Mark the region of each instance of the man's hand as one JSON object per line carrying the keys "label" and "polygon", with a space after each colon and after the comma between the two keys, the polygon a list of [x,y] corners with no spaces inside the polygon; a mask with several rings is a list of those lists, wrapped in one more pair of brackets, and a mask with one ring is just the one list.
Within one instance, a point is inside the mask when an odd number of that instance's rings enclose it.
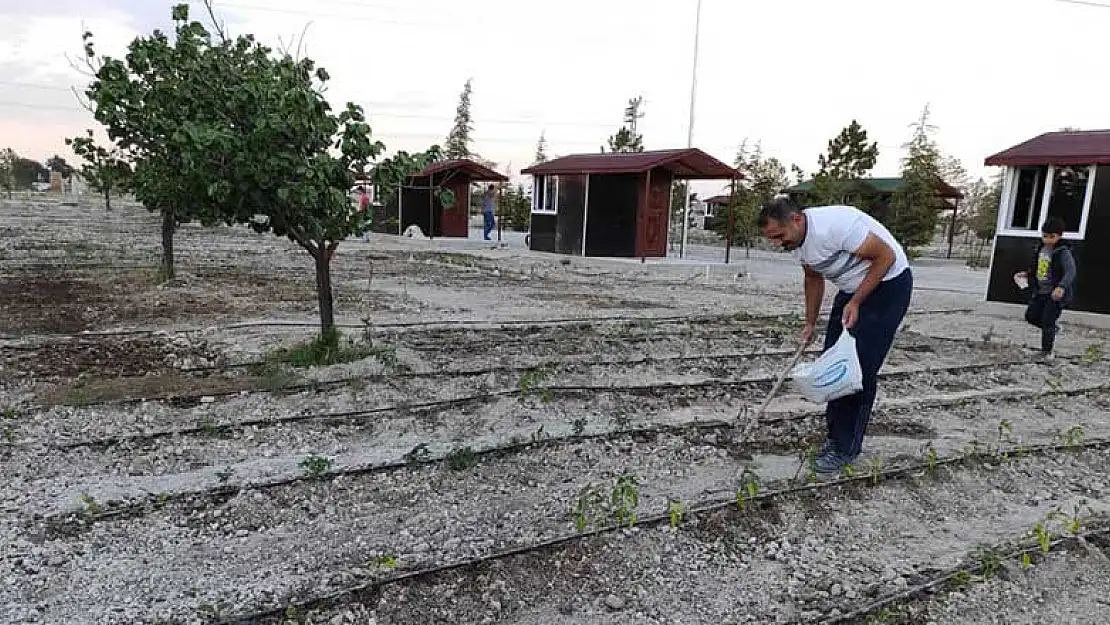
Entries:
{"label": "man's hand", "polygon": [[808,347],[813,342],[816,329],[816,325],[811,323],[806,323],[800,335],[800,341],[803,346]]}
{"label": "man's hand", "polygon": [[858,320],[859,314],[859,304],[852,301],[850,301],[844,305],[842,316],[842,325],[845,330],[850,329],[855,325]]}
{"label": "man's hand", "polygon": [[1057,287],[1052,291],[1051,296],[1054,301],[1058,301],[1062,300],[1065,294],[1065,290],[1061,287]]}

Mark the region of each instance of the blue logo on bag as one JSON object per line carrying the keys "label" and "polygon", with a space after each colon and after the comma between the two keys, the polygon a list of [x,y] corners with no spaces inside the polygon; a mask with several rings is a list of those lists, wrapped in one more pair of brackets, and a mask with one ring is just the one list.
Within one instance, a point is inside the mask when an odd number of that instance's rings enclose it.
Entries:
{"label": "blue logo on bag", "polygon": [[824,388],[835,384],[841,381],[847,374],[849,370],[848,362],[848,358],[842,358],[830,364],[820,375],[815,377],[813,386],[816,388]]}

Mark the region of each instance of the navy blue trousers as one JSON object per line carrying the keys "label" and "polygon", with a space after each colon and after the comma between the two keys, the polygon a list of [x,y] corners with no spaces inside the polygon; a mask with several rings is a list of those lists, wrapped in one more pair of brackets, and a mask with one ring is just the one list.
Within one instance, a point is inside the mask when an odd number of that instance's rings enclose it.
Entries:
{"label": "navy blue trousers", "polygon": [[[838,453],[853,457],[860,453],[877,391],[877,376],[892,345],[896,333],[909,307],[913,285],[912,272],[908,267],[902,274],[877,286],[860,306],[859,316],[851,332],[856,341],[858,355],[862,371],[863,389],[857,393],[827,403],[826,417],[829,439]],[[843,309],[852,295],[840,291],[835,298],[830,315],[824,345],[826,350],[834,345],[843,331],[842,321]]]}

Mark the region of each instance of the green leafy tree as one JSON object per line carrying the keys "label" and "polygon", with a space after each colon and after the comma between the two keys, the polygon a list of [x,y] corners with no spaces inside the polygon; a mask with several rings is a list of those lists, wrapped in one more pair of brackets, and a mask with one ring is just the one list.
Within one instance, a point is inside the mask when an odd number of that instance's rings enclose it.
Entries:
{"label": "green leafy tree", "polygon": [[498,204],[507,226],[512,230],[520,232],[528,231],[530,225],[531,205],[531,193],[522,185],[509,186],[503,190]]}
{"label": "green leafy tree", "polygon": [[[94,117],[105,126],[109,138],[121,152],[130,153],[134,160],[132,191],[147,209],[162,215],[162,275],[166,280],[175,277],[174,235],[179,225],[193,220],[208,225],[235,220],[228,207],[210,200],[210,192],[229,183],[220,179],[231,170],[230,162],[224,162],[219,175],[212,175],[208,155],[224,157],[232,138],[226,133],[215,133],[212,128],[229,124],[233,96],[243,97],[252,87],[243,67],[252,51],[250,38],[216,45],[203,25],[189,19],[188,4],[171,8],[175,36],[171,39],[159,29],[131,41],[125,58],[104,57],[96,59],[91,32],[84,33],[85,55],[96,76],[85,92],[94,109]],[[257,144],[255,156],[274,154],[274,145]],[[289,144],[287,137],[276,145]],[[197,145],[203,145],[203,152],[197,153]]]}
{"label": "green leafy tree", "polygon": [[643,137],[637,132],[638,121],[645,116],[642,110],[643,102],[642,96],[630,99],[624,113],[624,123],[617,133],[608,139],[609,151],[617,153],[624,152],[644,152]]}
{"label": "green leafy tree", "polygon": [[[747,257],[750,257],[750,249],[760,234],[757,224],[757,218],[760,208],[789,185],[786,168],[777,158],[764,156],[760,142],[750,147],[746,139],[740,145],[734,164],[744,177],[736,186],[729,209],[732,213],[732,243],[744,245]],[[728,237],[728,213],[713,222],[714,231]]]}
{"label": "green leafy tree", "polygon": [[[396,200],[403,189],[417,188],[411,177],[435,162],[444,160],[445,156],[439,145],[434,145],[424,152],[411,153],[402,150],[388,158],[378,161],[370,176],[376,190],[378,201],[385,206],[400,207]],[[436,194],[441,204],[446,207],[454,206],[457,200],[452,192],[437,185],[431,191]],[[397,222],[392,220],[400,220],[401,215],[388,215],[378,231],[396,232]],[[380,217],[372,214],[368,217],[369,222]],[[367,223],[366,228],[369,229],[371,223]]]}
{"label": "green leafy tree", "polygon": [[103,194],[106,210],[111,210],[111,196],[113,192],[118,193],[127,190],[133,173],[129,161],[117,147],[106,148],[97,144],[93,137],[93,131],[89,129],[86,136],[65,139],[66,143],[74,153],[83,159],[81,173],[90,188],[99,193]]}
{"label": "green leafy tree", "polygon": [[28,189],[35,181],[49,181],[50,172],[41,162],[14,154],[11,167],[11,174],[13,181],[13,185],[15,189]]}
{"label": "green leafy tree", "polygon": [[852,202],[853,196],[862,192],[858,181],[867,176],[876,164],[879,153],[877,142],[869,142],[867,133],[855,119],[834,138],[829,141],[826,153],[819,156],[818,161],[819,169],[814,179],[811,201],[818,204],[835,204]]}
{"label": "green leafy tree", "polygon": [[984,265],[984,256],[987,245],[992,242],[996,234],[998,212],[1001,200],[1002,190],[1002,175],[1000,174],[995,180],[989,183],[982,179],[978,180],[969,187],[965,200],[968,212],[968,228],[975,235],[976,243],[969,264],[976,266]]}
{"label": "green leafy tree", "polygon": [[890,217],[884,223],[904,246],[911,248],[928,244],[935,234],[938,216],[947,205],[937,192],[937,184],[942,180],[941,157],[938,147],[932,137],[935,128],[929,124],[929,107],[926,106],[917,122],[913,124],[912,138],[904,145],[907,153],[902,163],[902,188],[894,194]]}
{"label": "green leafy tree", "polygon": [[[286,237],[305,250],[314,261],[322,337],[329,342],[336,341],[330,263],[341,241],[370,227],[370,217],[350,204],[348,188],[365,175],[369,162],[385,149],[373,139],[361,107],[349,103],[337,115],[322,94],[330,75],[309,59],[297,59],[288,54],[276,55],[249,35],[215,42],[201,23],[189,21],[187,4],[173,7],[176,35],[173,45],[160,33],[132,42],[127,62],[105,59],[89,96],[97,105],[97,117],[104,120],[112,137],[136,154],[135,189],[145,202],[152,201],[152,189],[163,191],[160,207],[177,219],[185,197],[192,203],[185,215],[206,221],[248,224],[254,230]],[[152,176],[172,164],[179,168],[172,187],[158,187]],[[376,182],[386,182],[393,166],[376,169]],[[396,189],[384,183],[379,190],[387,196]]]}
{"label": "green leafy tree", "polygon": [[8,199],[12,199],[14,188],[15,190],[14,165],[18,155],[10,148],[6,148],[0,151],[0,189],[2,189],[8,194]]}
{"label": "green leafy tree", "polygon": [[473,128],[471,113],[472,80],[468,79],[465,84],[457,106],[454,124],[447,138],[444,148],[447,159],[463,159],[471,156],[470,145],[472,141],[471,135]]}
{"label": "green leafy tree", "polygon": [[69,178],[75,171],[72,166],[68,164],[64,158],[56,154],[46,160],[46,166],[49,171],[59,173],[65,178]]}

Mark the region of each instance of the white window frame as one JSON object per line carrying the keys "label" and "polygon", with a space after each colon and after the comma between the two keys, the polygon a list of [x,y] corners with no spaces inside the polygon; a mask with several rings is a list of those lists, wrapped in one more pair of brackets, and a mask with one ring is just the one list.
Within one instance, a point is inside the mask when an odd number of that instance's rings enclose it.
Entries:
{"label": "white window frame", "polygon": [[[542,200],[538,191],[540,187],[539,178],[533,178],[533,192],[532,213],[551,215],[557,214],[558,210],[558,176],[552,175],[542,176],[543,184],[543,195]],[[552,209],[548,209],[544,206],[547,202],[549,190],[552,194]]]}
{"label": "white window frame", "polygon": [[[1008,167],[1003,182],[1002,204],[1000,208],[997,229],[998,236],[1033,238],[1040,238],[1043,225],[1048,216],[1054,177],[1057,169],[1056,165],[1047,165],[1043,193],[1041,200],[1041,209],[1038,222],[1031,230],[1010,227],[1016,201],[1017,183],[1020,167]],[[1085,237],[1096,178],[1098,169],[1098,165],[1088,165],[1088,178],[1078,231],[1069,231],[1064,233],[1064,238],[1075,241],[1083,241]]]}

